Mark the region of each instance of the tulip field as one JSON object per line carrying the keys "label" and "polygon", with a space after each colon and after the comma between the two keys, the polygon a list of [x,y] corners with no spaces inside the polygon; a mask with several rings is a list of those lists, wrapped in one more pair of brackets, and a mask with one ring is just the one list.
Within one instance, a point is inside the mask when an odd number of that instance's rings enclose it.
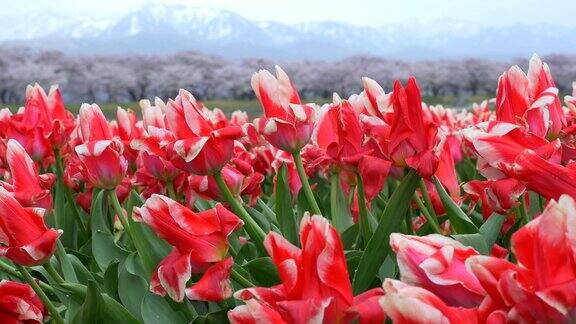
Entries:
{"label": "tulip field", "polygon": [[57,86],[46,91],[38,84],[28,86],[22,108],[0,111],[0,323],[391,323],[576,323],[576,81],[572,94],[561,98],[548,65],[534,55],[526,72],[515,66],[501,74],[493,98],[466,109],[454,109],[422,103],[418,81],[413,77],[382,86],[368,77],[358,80],[365,90],[346,99],[335,93],[328,104],[302,103],[294,81],[278,66],[274,74],[262,69],[252,75],[251,85],[261,107],[256,119],[239,110],[229,115],[203,104],[185,89],[172,99],[140,100],[140,113],[118,108],[115,118],[107,119],[97,104],[82,104],[77,115],[70,113]]}

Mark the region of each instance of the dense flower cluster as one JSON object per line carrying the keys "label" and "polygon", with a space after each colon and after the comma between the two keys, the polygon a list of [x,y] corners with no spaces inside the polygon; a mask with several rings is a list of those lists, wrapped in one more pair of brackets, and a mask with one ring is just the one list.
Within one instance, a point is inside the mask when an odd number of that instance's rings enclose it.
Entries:
{"label": "dense flower cluster", "polygon": [[423,103],[416,78],[395,82],[388,94],[376,81],[363,77],[364,91],[344,99],[335,93],[330,104],[303,103],[293,82],[279,66],[274,75],[264,69],[253,75],[251,85],[265,113],[254,120],[238,110],[229,116],[217,108],[209,109],[184,89],[173,99],[140,100],[141,120],[134,111],[118,108],[115,119],[110,122],[97,104],[83,104],[77,117],[67,111],[56,86],[47,93],[38,85],[27,87],[25,105],[16,112],[0,110],[0,271],[13,279],[26,280],[29,285],[6,281],[0,282],[0,318],[2,322],[40,322],[49,315],[55,322],[82,321],[100,311],[104,319],[114,322],[149,322],[166,317],[187,322],[197,318],[245,323],[381,323],[387,319],[397,323],[493,323],[574,322],[576,318],[576,90],[561,100],[548,66],[534,55],[527,73],[515,66],[500,76],[495,98],[461,111]]}

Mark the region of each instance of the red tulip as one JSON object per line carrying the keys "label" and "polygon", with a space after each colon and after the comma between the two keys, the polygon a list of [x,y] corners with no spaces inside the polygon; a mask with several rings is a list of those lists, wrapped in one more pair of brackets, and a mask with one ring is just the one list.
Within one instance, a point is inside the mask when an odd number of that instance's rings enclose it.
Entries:
{"label": "red tulip", "polygon": [[439,152],[436,147],[439,143],[437,128],[428,121],[424,121],[420,91],[414,77],[410,77],[406,87],[402,87],[400,81],[396,81],[394,85],[393,98],[394,116],[389,135],[389,141],[386,149],[387,155],[396,166],[401,167],[409,166],[414,169],[424,178],[428,178],[434,174],[437,168],[439,160],[438,158]]}
{"label": "red tulip", "polygon": [[364,89],[365,99],[363,103],[367,113],[372,116],[375,116],[381,119],[384,119],[384,114],[390,112],[392,108],[391,98],[392,99],[391,93],[387,94],[377,82],[367,77],[363,77],[362,82]]}
{"label": "red tulip", "polygon": [[571,112],[576,112],[576,81],[572,83],[572,89],[573,87],[572,95],[569,95],[565,96],[564,100],[567,106]]}
{"label": "red tulip", "polygon": [[252,87],[264,110],[264,117],[255,121],[256,126],[270,144],[282,150],[292,153],[297,152],[308,143],[312,134],[314,126],[314,109],[313,105],[309,105],[301,104],[296,88],[287,75],[280,67],[276,66],[276,77],[266,70],[261,70],[253,75],[251,81]]}
{"label": "red tulip", "polygon": [[390,237],[390,244],[396,255],[402,281],[425,288],[443,299],[445,303],[451,306],[474,307],[480,304],[485,294],[484,290],[476,279],[466,268],[466,259],[479,253],[472,248],[464,246],[455,240],[436,234],[429,235],[422,237],[393,233]]}
{"label": "red tulip", "polygon": [[130,144],[131,148],[139,153],[136,160],[137,169],[136,174],[137,178],[142,176],[152,178],[165,183],[173,180],[183,172],[175,167],[173,163],[169,161],[169,154],[163,146],[175,140],[173,134],[166,129],[149,126],[144,137],[133,139]]}
{"label": "red tulip", "polygon": [[485,314],[497,313],[505,315],[508,320],[514,322],[544,322],[567,323],[576,320],[576,296],[574,292],[576,288],[576,244],[574,240],[574,230],[576,226],[576,202],[570,196],[564,195],[557,201],[551,200],[542,214],[512,235],[511,244],[518,261],[517,265],[494,257],[480,256],[469,259],[469,266],[487,292],[487,299],[483,302]]}
{"label": "red tulip", "polygon": [[58,238],[63,231],[47,228],[43,220],[44,210],[40,208],[25,208],[7,191],[0,186],[0,255],[5,257],[17,264],[25,266],[32,266],[42,264],[48,260],[55,251]]}
{"label": "red tulip", "polygon": [[335,93],[333,103],[323,107],[312,139],[323,152],[312,164],[329,163],[339,172],[352,172],[352,183],[356,183],[355,171],[359,173],[363,181],[368,207],[372,200],[382,189],[385,183],[391,166],[390,162],[379,157],[372,155],[372,149],[364,142],[364,132],[359,115],[354,109],[348,100],[341,100]]}
{"label": "red tulip", "polygon": [[542,196],[549,199],[558,199],[563,194],[567,194],[576,199],[576,170],[572,164],[567,167],[547,161],[541,157],[535,152],[531,150],[526,150],[518,156],[511,168],[511,175],[518,180],[524,183],[528,189],[536,192]]}
{"label": "red tulip", "polygon": [[324,150],[326,156],[334,161],[338,166],[343,167],[350,165],[357,165],[360,159],[366,154],[370,153],[368,149],[363,147],[364,141],[364,132],[358,114],[347,100],[342,100],[334,93],[334,99],[332,104],[323,106],[312,138],[317,146]]}
{"label": "red tulip", "polygon": [[286,165],[287,169],[288,183],[292,197],[297,197],[299,192],[302,187],[302,184],[297,172],[295,164],[292,156],[285,151],[278,150],[275,155],[271,165],[275,172],[274,183],[276,185],[276,180],[278,176],[279,171],[283,163]]}
{"label": "red tulip", "polygon": [[83,165],[83,171],[87,180],[95,187],[105,189],[113,189],[121,182],[125,175],[127,170],[128,164],[122,154],[124,148],[121,142],[112,138],[112,133],[107,121],[99,107],[95,104],[91,105],[83,104],[80,109],[79,122],[79,138],[85,143],[75,147],[75,151]]}
{"label": "red tulip", "polygon": [[5,280],[0,281],[0,322],[5,323],[26,323],[30,324],[35,323],[42,324],[47,311],[40,299],[29,285]]}
{"label": "red tulip", "polygon": [[74,126],[75,121],[73,115],[65,109],[61,93],[57,86],[52,86],[49,91],[48,96],[45,92],[43,88],[36,83],[34,86],[28,85],[26,91],[25,116],[25,122],[36,125],[42,128],[44,137],[49,140],[54,147],[59,148],[65,145]]}
{"label": "red tulip", "polygon": [[126,159],[132,163],[135,163],[137,153],[130,145],[132,140],[142,137],[144,131],[141,124],[138,122],[136,114],[131,109],[125,110],[118,106],[117,111],[117,121],[115,121],[111,124],[112,132],[123,144],[124,149],[123,153]]}
{"label": "red tulip", "polygon": [[122,155],[122,146],[120,142],[109,140],[103,140],[99,141],[93,141],[82,145],[76,146],[75,150],[80,160],[83,164],[87,180],[95,187],[105,189],[113,189],[121,182],[125,175],[127,170],[128,164],[126,160]]}
{"label": "red tulip", "polygon": [[49,210],[52,208],[52,198],[50,189],[55,179],[52,174],[38,175],[37,168],[32,160],[25,150],[16,140],[10,139],[7,145],[6,158],[11,174],[11,184],[2,184],[0,181],[0,186],[4,186],[19,202],[23,207],[40,207]]}
{"label": "red tulip", "polygon": [[[490,179],[500,179],[506,176],[512,165],[520,154],[527,149],[532,149],[540,156],[550,161],[559,163],[561,158],[561,146],[558,140],[550,142],[544,139],[526,132],[522,127],[513,124],[502,122],[489,122],[479,124],[474,127],[463,130],[462,134],[466,141],[470,144],[480,157],[478,160],[478,168],[481,174]],[[482,165],[485,163],[489,165]]]}
{"label": "red tulip", "polygon": [[26,90],[26,101],[25,105],[17,114],[13,115],[4,112],[2,118],[0,118],[0,133],[3,137],[17,140],[23,146],[34,161],[42,161],[47,165],[48,161],[46,159],[52,156],[53,148],[60,148],[65,145],[74,126],[74,119],[70,112],[65,109],[60,92],[57,87],[52,87],[48,95],[44,91],[37,83],[33,86],[29,85]]}
{"label": "red tulip", "polygon": [[558,90],[556,89],[547,64],[542,62],[538,56],[534,55],[530,61],[528,76],[517,66],[513,66],[499,78],[496,102],[496,110],[497,120],[516,124],[527,127],[535,136],[542,137],[556,138],[566,123],[558,96]]}
{"label": "red tulip", "polygon": [[243,302],[246,304],[235,307],[233,310],[228,312],[228,318],[232,324],[248,324],[265,323],[284,324],[288,324],[288,322],[282,318],[280,314],[270,306],[264,303],[262,303],[254,299],[250,299]]}
{"label": "red tulip", "polygon": [[13,139],[19,142],[26,150],[33,160],[37,162],[45,160],[52,155],[52,147],[50,141],[44,137],[42,128],[37,124],[32,124],[26,121],[26,116],[25,118],[26,111],[12,116],[2,128],[3,136],[5,138]]}
{"label": "red tulip", "polygon": [[146,99],[138,101],[142,111],[142,121],[143,127],[146,131],[150,131],[150,127],[165,129],[166,127],[166,120],[165,116],[163,112],[166,106],[164,102],[156,96],[154,106],[152,106],[149,100]]}
{"label": "red tulip", "polygon": [[538,55],[534,54],[530,60],[528,73],[529,85],[528,90],[531,98],[538,98],[531,106],[538,106],[546,103],[549,116],[549,124],[548,137],[553,138],[557,137],[562,129],[566,125],[566,121],[558,95],[558,90],[556,87],[554,80],[546,63],[542,62]]}
{"label": "red tulip", "polygon": [[[255,173],[253,169],[247,164],[241,162],[243,161],[234,161],[239,164],[245,164],[248,168],[244,169],[227,165],[222,169],[222,175],[224,180],[234,197],[240,197],[244,195],[248,195],[252,204],[259,197],[262,191],[261,184],[264,179],[263,175],[259,173]],[[188,178],[190,187],[194,193],[204,199],[225,202],[225,198],[221,193],[215,179],[211,176],[199,176],[193,175]]]}
{"label": "red tulip", "polygon": [[237,307],[229,313],[230,320],[236,323],[250,323],[251,319],[257,319],[261,316],[274,320],[279,323],[307,322],[313,319],[323,323],[347,322],[357,317],[361,323],[372,323],[377,319],[383,320],[383,314],[364,304],[373,305],[382,294],[380,289],[367,292],[362,296],[353,297],[342,244],[335,230],[324,217],[305,215],[302,221],[300,231],[301,249],[294,246],[278,234],[271,232],[265,240],[265,246],[278,270],[282,284],[268,288],[264,287],[248,288],[235,292],[235,297],[245,301],[246,307]]}
{"label": "red tulip", "polygon": [[209,301],[218,302],[230,298],[233,293],[229,278],[234,263],[233,258],[229,257],[215,264],[208,268],[200,279],[192,286],[186,289],[186,295],[188,299],[193,300]]}
{"label": "red tulip", "polygon": [[81,141],[84,143],[103,140],[112,140],[112,133],[109,124],[99,106],[95,104],[90,105],[88,104],[82,104],[79,112],[78,135]]}
{"label": "red tulip", "polygon": [[436,323],[447,323],[451,324],[464,323],[479,323],[478,311],[472,308],[456,307],[449,306],[441,299],[429,291],[419,287],[410,286],[400,281],[389,279],[385,279],[383,286],[385,295],[379,300],[385,314],[395,323],[401,324]]}
{"label": "red tulip", "polygon": [[473,180],[463,185],[463,189],[471,199],[470,209],[473,209],[479,200],[482,204],[482,213],[485,220],[494,212],[505,215],[512,209],[517,207],[519,204],[519,198],[525,192],[526,187],[516,179],[512,178],[507,178],[499,180],[487,180],[483,181],[479,180]]}
{"label": "red tulip", "polygon": [[[229,260],[222,264],[217,264],[225,259],[228,249],[228,237],[230,233],[240,228],[242,221],[235,215],[219,204],[213,209],[195,213],[170,198],[154,194],[145,203],[141,208],[136,210],[139,220],[145,222],[162,238],[175,248],[160,264],[154,274],[151,283],[151,291],[161,295],[167,294],[174,300],[181,301],[187,290],[190,298],[199,298],[203,300],[221,300],[229,297],[229,289],[224,289],[210,292],[205,290],[216,285],[213,281],[216,277],[224,285],[230,270]],[[192,273],[201,273],[205,272],[203,279],[198,283],[200,286],[186,290],[185,285],[190,278]],[[219,299],[214,296],[220,292]]]}
{"label": "red tulip", "polygon": [[172,152],[171,161],[177,168],[199,175],[211,175],[221,170],[224,165],[232,158],[234,151],[234,140],[238,139],[243,136],[241,128],[237,126],[229,126],[218,129],[214,127],[209,118],[209,111],[188,92],[184,90],[180,90],[179,94],[174,100],[170,100],[166,107],[166,119],[177,140],[169,146],[168,150]]}

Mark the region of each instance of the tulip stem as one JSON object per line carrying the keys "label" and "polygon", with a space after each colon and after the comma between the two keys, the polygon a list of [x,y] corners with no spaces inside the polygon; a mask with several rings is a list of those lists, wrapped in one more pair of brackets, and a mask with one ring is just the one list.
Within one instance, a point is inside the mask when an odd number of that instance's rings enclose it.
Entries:
{"label": "tulip stem", "polygon": [[246,288],[253,287],[256,286],[246,278],[239,273],[236,269],[232,268],[231,272],[231,276],[233,280],[237,282],[242,288]]}
{"label": "tulip stem", "polygon": [[[64,195],[65,200],[67,200],[70,205],[79,227],[80,233],[84,236],[88,235],[87,229],[77,208],[77,205],[74,201],[72,194],[70,190],[64,183],[64,177],[63,179],[64,170],[61,153],[59,149],[54,149],[54,154],[56,162],[57,188],[60,192],[59,191],[59,195]],[[61,210],[56,210],[57,213],[64,212]]]}
{"label": "tulip stem", "polygon": [[32,288],[47,308],[54,321],[59,324],[63,324],[65,323],[63,319],[55,306],[40,287],[36,281],[24,267],[19,265],[16,265],[17,268],[24,278],[24,279]]}
{"label": "tulip stem", "polygon": [[110,190],[109,189],[108,194],[112,203],[115,213],[117,214],[119,219],[121,223],[124,228],[128,233],[131,237],[129,224],[128,222],[124,215],[121,205],[117,197],[116,191],[114,190]]}
{"label": "tulip stem", "polygon": [[172,180],[170,180],[166,182],[166,185],[169,197],[174,200],[176,201],[178,200],[177,197],[174,187],[174,184]]}
{"label": "tulip stem", "polygon": [[372,236],[372,230],[366,204],[365,192],[364,190],[363,181],[359,173],[357,176],[357,187],[358,203],[360,218],[359,220],[363,238],[364,245],[366,245],[368,241]]}
{"label": "tulip stem", "polygon": [[59,284],[65,283],[65,281],[56,270],[50,263],[49,261],[42,265],[44,268],[53,279]]}
{"label": "tulip stem", "polygon": [[520,200],[520,204],[518,207],[519,216],[523,219],[524,224],[526,224],[530,222],[530,220],[531,220],[526,208],[525,197],[523,194],[520,197],[519,202]]}
{"label": "tulip stem", "polygon": [[435,233],[441,234],[441,231],[437,218],[430,215],[429,211],[424,205],[424,204],[415,191],[414,196],[414,200],[415,200],[417,204],[419,209],[426,219],[428,223]]}
{"label": "tulip stem", "polygon": [[322,215],[321,211],[315,199],[313,192],[311,188],[304,168],[301,156],[299,151],[292,154],[297,171],[302,184],[303,189],[311,209],[312,209],[313,214]]}
{"label": "tulip stem", "polygon": [[219,189],[230,206],[234,212],[244,223],[245,228],[247,233],[257,246],[261,252],[265,252],[265,249],[263,243],[266,234],[254,220],[246,210],[232,194],[229,189],[222,176],[221,171],[219,171],[213,175],[217,183]]}
{"label": "tulip stem", "polygon": [[421,178],[418,184],[426,207],[428,209],[428,213],[431,218],[436,219],[437,219],[437,216],[434,209],[430,196],[423,178]]}
{"label": "tulip stem", "polygon": [[[0,260],[0,271],[2,271],[11,276],[16,277],[22,280],[24,280],[24,279],[23,275],[14,268],[2,260]],[[38,280],[38,283],[41,288],[46,291],[52,293],[54,293],[54,289],[49,285],[42,281]]]}
{"label": "tulip stem", "polygon": [[543,197],[539,195],[538,196],[539,211],[541,214],[544,210],[545,206],[545,201]]}

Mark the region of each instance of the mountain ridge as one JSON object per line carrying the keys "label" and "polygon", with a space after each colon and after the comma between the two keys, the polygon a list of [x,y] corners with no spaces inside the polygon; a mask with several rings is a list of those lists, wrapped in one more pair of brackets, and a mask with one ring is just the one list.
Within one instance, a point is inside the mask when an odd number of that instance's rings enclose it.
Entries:
{"label": "mountain ridge", "polygon": [[146,6],[122,16],[103,19],[45,19],[45,28],[32,27],[26,30],[17,25],[5,27],[0,33],[0,42],[9,45],[23,45],[38,49],[60,50],[72,54],[163,54],[186,50],[194,50],[217,55],[230,59],[261,57],[273,59],[340,59],[351,55],[365,54],[410,60],[473,57],[503,59],[530,55],[535,52],[545,55],[551,53],[574,53],[576,46],[576,28],[550,24],[527,25],[521,24],[499,27],[486,27],[450,19],[440,22],[421,23],[417,21],[385,25],[378,27],[359,26],[341,22],[327,21],[290,25],[272,21],[261,22],[253,21],[231,11],[207,7],[156,4]]}

